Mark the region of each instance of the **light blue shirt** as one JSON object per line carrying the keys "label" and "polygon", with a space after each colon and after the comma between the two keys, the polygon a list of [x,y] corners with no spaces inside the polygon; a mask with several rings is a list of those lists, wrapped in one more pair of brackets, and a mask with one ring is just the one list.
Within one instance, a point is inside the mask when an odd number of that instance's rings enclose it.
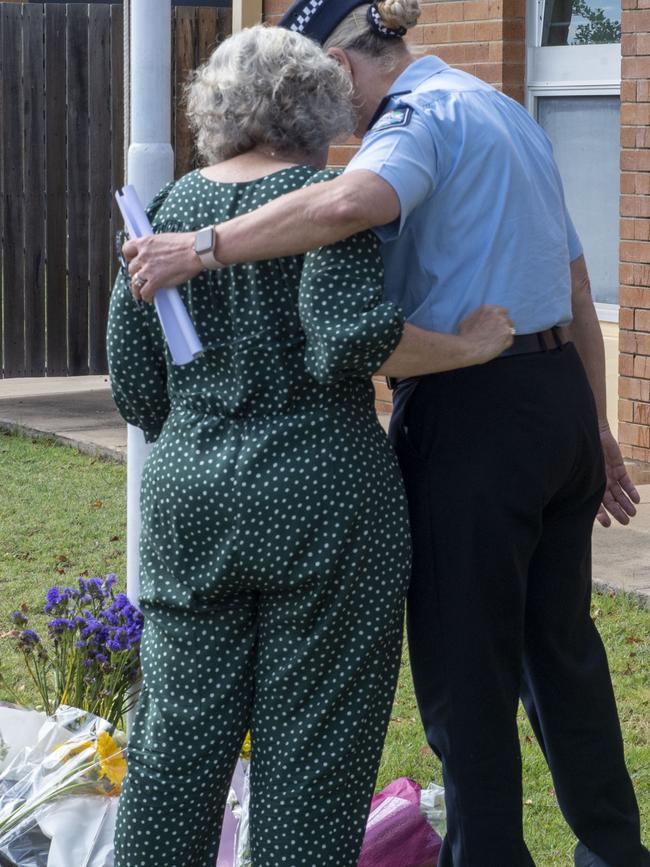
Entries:
{"label": "light blue shirt", "polygon": [[570,262],[582,253],[580,242],[567,212],[560,177],[547,136],[521,105],[474,77],[450,67],[436,57],[425,57],[411,64],[395,81],[387,107],[364,137],[361,147],[345,171],[364,169],[378,174],[396,190],[401,206],[400,219],[375,231],[383,242],[386,296],[401,306],[412,323],[428,329],[455,333],[460,320],[481,304],[497,304],[508,308],[518,333],[531,333],[571,321]]}

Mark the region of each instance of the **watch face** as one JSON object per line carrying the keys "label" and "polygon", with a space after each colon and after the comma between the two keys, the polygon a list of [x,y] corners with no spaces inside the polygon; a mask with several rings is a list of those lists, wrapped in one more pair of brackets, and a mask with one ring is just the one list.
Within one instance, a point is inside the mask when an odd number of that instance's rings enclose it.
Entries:
{"label": "watch face", "polygon": [[213,246],[213,227],[206,227],[197,232],[194,245],[196,253],[200,255],[204,253],[212,252]]}

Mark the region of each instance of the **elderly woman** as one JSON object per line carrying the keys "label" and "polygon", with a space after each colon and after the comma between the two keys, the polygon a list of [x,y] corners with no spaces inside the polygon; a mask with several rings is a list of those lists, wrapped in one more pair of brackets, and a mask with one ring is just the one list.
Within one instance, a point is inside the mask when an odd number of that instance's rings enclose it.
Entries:
{"label": "elderly woman", "polygon": [[[502,309],[485,309],[470,317],[459,336],[441,336],[404,326],[401,310],[382,300],[382,268],[376,238],[366,234],[311,254],[203,272],[181,289],[206,351],[188,367],[172,366],[153,308],[135,303],[122,274],[113,292],[108,330],[112,390],[122,415],[156,444],[146,464],[142,483],[141,606],[147,617],[142,647],[143,689],[129,745],[129,768],[121,800],[116,838],[116,867],[214,867],[229,781],[247,728],[252,729],[251,824],[253,863],[257,867],[353,867],[357,862],[398,673],[411,541],[398,467],[373,409],[372,372],[406,375],[478,363],[499,354],[510,342],[509,320]],[[314,182],[330,140],[348,134],[354,124],[347,77],[313,42],[286,30],[257,27],[226,40],[196,75],[188,98],[199,149],[213,165],[164,188],[148,210],[157,231],[190,231],[243,214],[284,193]]]}

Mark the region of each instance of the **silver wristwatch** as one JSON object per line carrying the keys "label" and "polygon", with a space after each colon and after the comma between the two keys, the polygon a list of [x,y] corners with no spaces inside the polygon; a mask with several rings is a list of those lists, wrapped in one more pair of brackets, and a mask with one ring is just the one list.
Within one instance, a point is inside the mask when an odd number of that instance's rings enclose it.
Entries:
{"label": "silver wristwatch", "polygon": [[194,249],[205,269],[214,270],[225,266],[215,257],[214,252],[216,241],[216,233],[213,225],[200,229],[196,234],[194,245]]}

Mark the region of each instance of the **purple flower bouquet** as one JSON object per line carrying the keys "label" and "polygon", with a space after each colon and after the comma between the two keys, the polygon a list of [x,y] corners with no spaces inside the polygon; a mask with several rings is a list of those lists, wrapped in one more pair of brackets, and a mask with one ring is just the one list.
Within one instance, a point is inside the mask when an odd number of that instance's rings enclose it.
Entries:
{"label": "purple flower bouquet", "polygon": [[[140,644],[143,626],[143,615],[129,600],[125,593],[115,593],[116,575],[110,574],[104,577],[77,578],[77,587],[60,588],[55,586],[48,589],[44,611],[52,617],[47,623],[48,636],[43,638],[30,627],[25,605],[11,614],[13,629],[3,637],[14,639],[16,651],[24,657],[27,673],[37,687],[45,712],[49,717],[61,705],[72,706],[92,713],[116,727],[122,725],[126,712],[136,703],[140,676]],[[14,687],[0,671],[0,682],[17,702],[22,703]]]}

